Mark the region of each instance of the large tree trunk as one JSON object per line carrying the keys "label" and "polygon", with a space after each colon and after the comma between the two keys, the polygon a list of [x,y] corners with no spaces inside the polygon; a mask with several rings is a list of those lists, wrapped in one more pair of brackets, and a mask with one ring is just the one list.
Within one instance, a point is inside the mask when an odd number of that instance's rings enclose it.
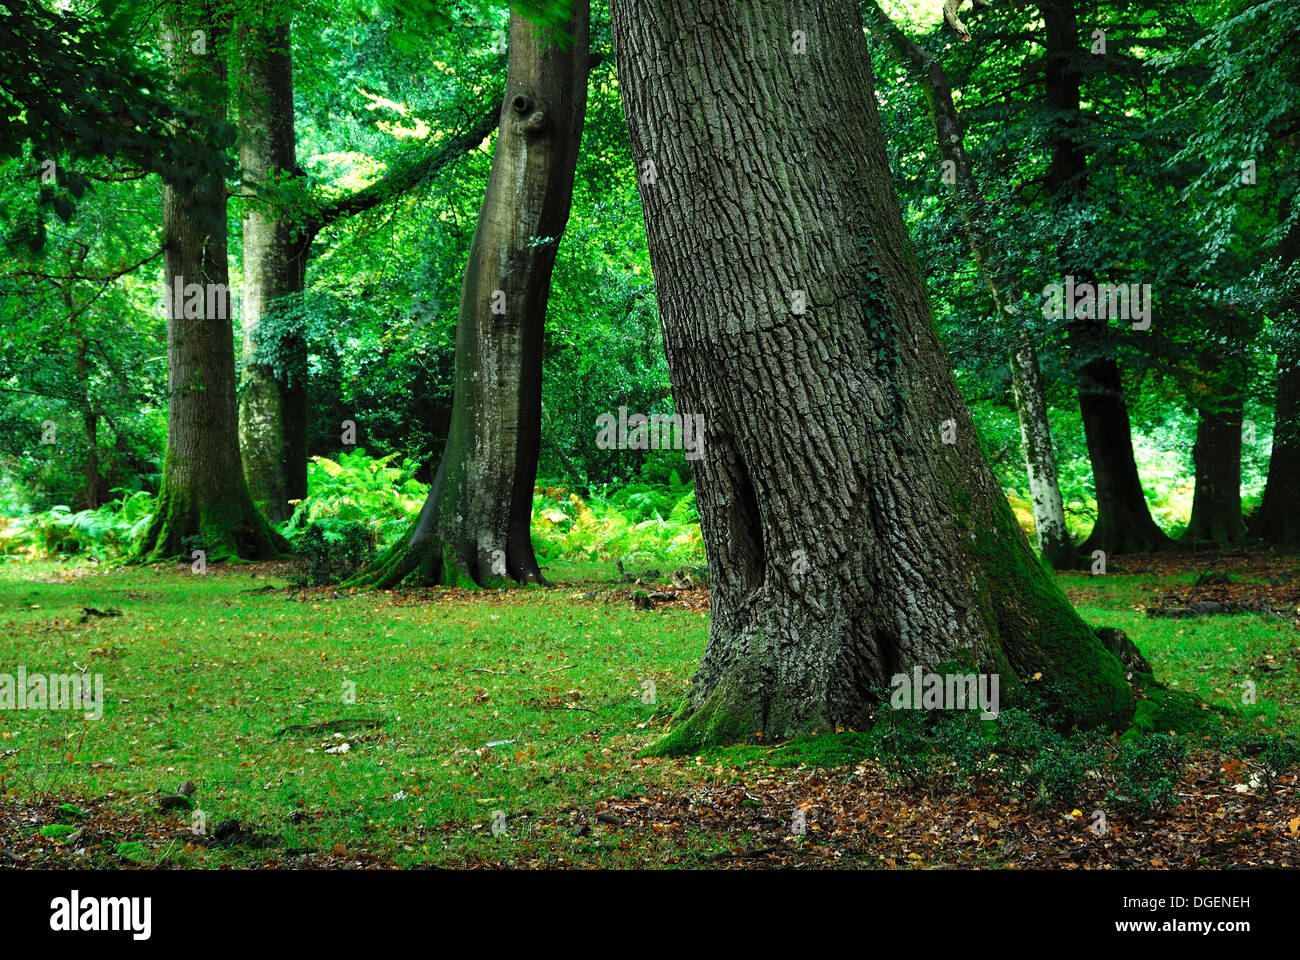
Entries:
{"label": "large tree trunk", "polygon": [[[892,675],[957,660],[999,675],[1005,703],[1042,694],[1079,722],[1124,724],[1133,706],[1118,660],[1104,650],[1027,543],[981,451],[936,332],[890,178],[859,9],[853,0],[787,0],[767,3],[613,0],[612,9],[620,87],[638,171],[655,166],[641,186],[676,408],[705,418],[704,456],[695,463],[696,490],[713,591],[709,642],[679,722],[662,749],[691,751],[703,743],[865,727]],[[807,52],[792,51],[793,30],[803,31]],[[940,442],[955,427],[955,443]]]}
{"label": "large tree trunk", "polygon": [[573,38],[563,46],[518,13],[511,14],[508,76],[495,155],[465,273],[458,316],[455,389],[450,434],[430,492],[412,533],[354,581],[359,584],[393,585],[413,574],[423,582],[491,584],[506,581],[545,583],[531,544],[531,510],[541,432],[542,337],[551,275],[561,235],[567,223],[587,97],[589,9],[586,0],[574,0],[572,18],[559,27]]}
{"label": "large tree trunk", "polygon": [[992,216],[972,169],[947,76],[940,63],[900,31],[873,0],[862,5],[869,24],[900,61],[912,68],[926,96],[942,157],[953,165],[952,188],[960,206],[965,233],[973,256],[989,287],[999,330],[1009,341],[1008,360],[1020,427],[1022,454],[1025,460],[1039,552],[1056,569],[1078,566],[1080,557],[1066,527],[1062,495],[1059,488],[1046,399],[1036,346],[1028,332],[1014,322],[1020,297],[1015,269],[995,255],[986,232]]}
{"label": "large tree trunk", "polygon": [[[245,208],[243,219],[243,288],[242,309],[244,380],[239,406],[240,444],[244,473],[252,497],[272,523],[282,523],[293,512],[288,501],[307,497],[306,442],[306,353],[300,337],[276,336],[275,363],[252,362],[257,351],[262,320],[278,299],[302,291],[305,279],[306,228],[275,205],[252,201]],[[289,12],[275,3],[249,12],[240,29],[241,70],[240,91],[241,163],[245,188],[254,189],[291,180],[296,170],[293,89]]]}
{"label": "large tree trunk", "polygon": [[[226,201],[225,183],[220,175],[206,177],[189,187],[163,186],[163,205],[169,394],[167,447],[162,484],[153,519],[137,547],[137,556],[156,561],[202,549],[209,560],[232,556],[258,558],[275,555],[283,543],[253,506],[243,477],[237,438],[234,347],[228,287]],[[210,118],[225,120],[226,85],[222,45],[227,28],[217,6],[202,0],[175,0],[163,9],[164,41],[171,44],[170,60],[175,97]],[[203,31],[203,54],[193,51],[193,31]]]}
{"label": "large tree trunk", "polygon": [[[1082,318],[1067,325],[1068,339],[1075,363],[1081,414],[1093,473],[1098,516],[1093,530],[1081,548],[1088,553],[1097,550],[1112,554],[1160,549],[1173,544],[1150,516],[1133,453],[1131,424],[1123,392],[1120,370],[1103,321]],[[1079,33],[1074,0],[1051,0],[1040,5],[1045,27],[1045,89],[1047,104],[1057,118],[1048,130],[1053,152],[1046,182],[1058,209],[1064,209],[1083,196],[1087,185],[1087,152],[1081,134],[1079,57],[1087,55],[1079,48]],[[1093,282],[1088,266],[1070,270],[1082,281]]]}

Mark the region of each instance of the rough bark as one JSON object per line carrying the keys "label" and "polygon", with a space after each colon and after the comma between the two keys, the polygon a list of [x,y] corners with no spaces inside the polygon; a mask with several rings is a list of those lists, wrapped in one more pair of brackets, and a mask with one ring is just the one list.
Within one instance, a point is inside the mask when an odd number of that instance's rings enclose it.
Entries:
{"label": "rough bark", "polygon": [[518,13],[511,14],[508,75],[495,154],[463,281],[457,328],[455,386],[449,438],[434,481],[413,531],[356,580],[358,584],[392,585],[412,576],[424,583],[545,583],[531,544],[531,510],[541,432],[541,346],[551,275],[561,235],[567,223],[587,98],[589,9],[586,0],[575,0],[571,18],[560,28],[573,39],[563,48]]}
{"label": "rough bark", "polygon": [[[712,586],[710,634],[704,658],[664,751],[687,751],[706,743],[866,726],[893,674],[957,661],[999,675],[1005,703],[1038,694],[1080,722],[1123,724],[1133,707],[1119,664],[1077,615],[1025,539],[982,454],[934,326],[891,181],[860,14],[853,0],[790,0],[768,3],[613,0],[612,17],[621,93],[638,171],[652,161],[657,177],[640,182],[676,407],[704,417],[705,443],[694,476]],[[940,442],[941,423],[952,420],[956,443]],[[807,52],[793,52],[792,30],[803,31]]]}
{"label": "rough bark", "polygon": [[[254,507],[243,478],[237,436],[234,345],[228,288],[226,202],[225,182],[221,175],[209,175],[189,187],[163,186],[164,283],[170,292],[180,285],[198,284],[202,292],[193,311],[188,298],[167,297],[168,433],[162,483],[153,519],[136,548],[138,558],[160,560],[202,549],[209,560],[232,556],[252,559],[275,555],[284,544]],[[202,0],[174,0],[162,10],[164,42],[172,44],[169,59],[174,97],[211,119],[225,120],[226,84],[222,42],[228,28],[216,5]],[[191,41],[194,30],[204,30],[205,53],[193,53]]]}
{"label": "rough bark", "polygon": [[[1173,544],[1150,516],[1133,453],[1131,424],[1123,392],[1121,373],[1103,320],[1079,319],[1067,325],[1068,342],[1075,361],[1080,409],[1093,472],[1098,515],[1094,527],[1081,549],[1087,554],[1099,549],[1109,554],[1141,552],[1168,547]],[[1081,130],[1079,57],[1086,55],[1079,47],[1079,31],[1074,0],[1051,0],[1040,5],[1045,27],[1045,91],[1047,104],[1057,117],[1048,131],[1052,150],[1046,185],[1058,209],[1082,199],[1087,187],[1087,151]],[[1092,282],[1091,270],[1081,267],[1072,271],[1081,281]]]}
{"label": "rough bark", "polygon": [[[300,338],[284,337],[278,345],[276,365],[256,361],[262,319],[279,299],[302,291],[305,279],[306,228],[291,216],[269,203],[248,203],[243,214],[243,278],[241,315],[245,364],[239,406],[240,447],[244,473],[252,497],[272,523],[282,523],[292,513],[289,501],[307,497],[306,431],[306,353]],[[248,11],[240,29],[240,155],[244,185],[252,190],[292,180],[296,171],[293,87],[289,11],[274,3]]]}
{"label": "rough bark", "polygon": [[996,256],[988,235],[992,216],[964,148],[964,137],[945,70],[938,61],[899,30],[873,0],[862,5],[869,26],[901,62],[912,69],[926,96],[942,158],[952,164],[954,173],[951,186],[959,204],[966,238],[974,259],[989,288],[999,331],[1009,341],[1008,360],[1020,427],[1022,456],[1025,460],[1038,547],[1043,557],[1057,569],[1077,566],[1081,558],[1068,532],[1056,468],[1042,374],[1034,341],[1015,320],[1020,295],[1013,267]]}

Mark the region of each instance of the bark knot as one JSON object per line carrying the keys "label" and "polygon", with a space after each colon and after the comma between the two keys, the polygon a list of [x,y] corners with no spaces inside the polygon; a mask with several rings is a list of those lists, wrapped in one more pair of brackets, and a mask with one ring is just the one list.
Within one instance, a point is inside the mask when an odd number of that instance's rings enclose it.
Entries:
{"label": "bark knot", "polygon": [[514,96],[511,100],[510,106],[518,118],[514,126],[518,134],[530,137],[537,135],[544,130],[547,122],[546,113],[542,105],[535,103],[531,97],[521,93]]}

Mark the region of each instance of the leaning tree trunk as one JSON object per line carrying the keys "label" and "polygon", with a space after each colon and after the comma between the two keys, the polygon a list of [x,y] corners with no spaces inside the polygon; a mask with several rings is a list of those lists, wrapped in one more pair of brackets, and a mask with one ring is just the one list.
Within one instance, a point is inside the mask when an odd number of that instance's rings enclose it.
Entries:
{"label": "leaning tree trunk", "polygon": [[1190,519],[1182,540],[1186,542],[1203,542],[1224,545],[1244,540],[1246,531],[1241,509],[1241,469],[1243,398],[1239,391],[1232,391],[1201,407],[1193,450],[1195,485]]}
{"label": "leaning tree trunk", "polygon": [[941,155],[953,168],[952,188],[959,204],[967,240],[975,260],[989,287],[1000,333],[1009,340],[1008,360],[1020,427],[1022,455],[1025,460],[1038,547],[1044,558],[1057,569],[1079,566],[1080,557],[1067,529],[1057,473],[1042,374],[1035,345],[1028,331],[1014,323],[1019,298],[1013,268],[995,257],[988,235],[992,216],[972,169],[946,72],[938,61],[899,30],[874,0],[862,5],[873,33],[885,42],[898,60],[912,68],[927,98]]}
{"label": "leaning tree trunk", "polygon": [[638,171],[646,222],[677,409],[704,417],[704,450],[694,472],[713,595],[709,641],[678,724],[661,749],[692,750],[701,744],[866,726],[893,674],[959,661],[999,675],[1005,702],[1042,694],[1079,722],[1123,724],[1133,708],[1119,662],[1103,648],[1030,548],[983,456],[937,335],[892,185],[860,15],[855,0],[786,0],[767,3],[613,0],[612,15],[621,91]]}
{"label": "leaning tree trunk", "polygon": [[[228,287],[226,193],[222,176],[206,176],[189,186],[163,185],[163,205],[169,398],[167,444],[161,489],[152,521],[136,547],[136,555],[145,560],[160,560],[202,549],[210,560],[227,557],[259,558],[274,555],[283,543],[252,504],[243,476],[237,438],[234,346]],[[226,82],[222,45],[226,28],[216,5],[202,0],[175,0],[163,10],[164,43],[171,43],[169,59],[175,95],[189,107],[217,120],[225,119]],[[223,151],[224,145],[213,143],[210,149]]]}
{"label": "leaning tree trunk", "polygon": [[[285,212],[281,203],[249,202],[243,216],[243,281],[241,318],[243,331],[244,381],[239,404],[240,446],[244,472],[251,496],[272,523],[281,523],[293,513],[289,501],[307,497],[306,441],[306,353],[300,337],[281,332],[261,337],[263,319],[280,299],[304,290],[306,227]],[[250,12],[240,31],[240,154],[245,188],[256,190],[286,182],[296,176],[294,106],[289,11],[274,3]],[[273,356],[264,356],[269,345]]]}
{"label": "leaning tree trunk", "polygon": [[463,281],[457,328],[455,389],[449,437],[434,482],[413,531],[353,582],[390,586],[414,574],[421,582],[492,584],[506,581],[545,583],[531,543],[531,511],[541,433],[542,337],[551,276],[560,238],[567,222],[587,97],[589,8],[586,0],[574,0],[571,18],[558,27],[572,38],[563,46],[517,12],[511,14],[507,86],[494,158]]}
{"label": "leaning tree trunk", "polygon": [[[1251,522],[1251,534],[1266,541],[1290,547],[1300,546],[1300,311],[1293,296],[1281,311],[1277,333],[1277,368],[1275,410],[1272,449],[1265,488],[1260,505]],[[1300,255],[1300,222],[1288,232],[1282,244],[1280,265],[1284,275],[1291,276]]]}
{"label": "leaning tree trunk", "polygon": [[[1102,320],[1080,319],[1068,324],[1067,336],[1074,359],[1082,420],[1094,478],[1098,514],[1092,532],[1081,547],[1086,554],[1098,550],[1111,554],[1146,551],[1168,547],[1173,543],[1150,516],[1133,452],[1131,424],[1122,387],[1122,379],[1113,347]],[[1046,183],[1058,209],[1064,209],[1084,196],[1088,178],[1086,146],[1080,134],[1081,123],[1079,58],[1086,55],[1078,46],[1079,33],[1074,0],[1051,0],[1040,5],[1045,27],[1045,89],[1047,105],[1056,118],[1048,129],[1052,152]],[[1088,268],[1075,270],[1081,281],[1093,282]]]}

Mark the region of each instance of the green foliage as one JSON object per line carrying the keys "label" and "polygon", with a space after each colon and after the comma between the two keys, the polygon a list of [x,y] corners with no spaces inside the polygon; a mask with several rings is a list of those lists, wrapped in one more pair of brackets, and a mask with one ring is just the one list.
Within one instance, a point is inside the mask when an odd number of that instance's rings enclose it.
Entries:
{"label": "green foliage", "polygon": [[393,455],[371,458],[362,447],[333,459],[312,457],[308,467],[308,497],[297,503],[293,514],[279,531],[294,543],[313,528],[328,536],[341,535],[355,526],[366,529],[371,543],[387,545],[407,530],[409,522],[418,514],[429,488],[413,478],[416,466],[411,460],[403,460],[400,466],[392,466]]}
{"label": "green foliage", "polygon": [[620,560],[626,563],[657,562],[678,566],[698,566],[704,563],[703,543],[696,512],[694,491],[673,475],[667,487],[637,484],[584,500],[560,484],[540,483],[533,497],[533,542],[541,562],[560,560]]}
{"label": "green foliage", "polygon": [[373,559],[376,550],[372,530],[364,524],[353,521],[334,522],[327,525],[312,523],[293,541],[294,549],[305,556],[307,563],[304,571],[297,579],[298,585],[322,585],[342,582]]}
{"label": "green foliage", "polygon": [[11,521],[7,528],[0,529],[0,558],[16,557],[35,558],[89,556],[101,561],[119,558],[128,553],[134,540],[147,526],[152,516],[155,499],[149,492],[139,491],[92,510],[84,510],[74,513],[64,504]]}
{"label": "green foliage", "polygon": [[136,841],[125,841],[116,844],[114,850],[117,855],[132,862],[139,863],[148,858],[148,851],[143,843]]}
{"label": "green foliage", "polygon": [[1186,760],[1185,738],[1160,734],[1117,742],[1107,735],[1075,731],[1065,734],[1029,711],[1014,709],[1002,711],[994,721],[969,713],[931,713],[909,710],[883,710],[871,732],[871,749],[861,755],[875,755],[901,784],[932,794],[957,787],[997,782],[1043,805],[1070,805],[1081,801],[1091,784],[1108,784],[1107,798],[1114,807],[1148,817],[1176,803],[1175,788]]}
{"label": "green foliage", "polygon": [[1181,775],[1186,756],[1186,745],[1184,739],[1164,734],[1156,734],[1134,741],[1124,741],[1119,744],[1114,766],[1117,772],[1116,784],[1109,792],[1108,796],[1122,807],[1128,808],[1143,816],[1149,816],[1163,811],[1177,802],[1175,789]]}

